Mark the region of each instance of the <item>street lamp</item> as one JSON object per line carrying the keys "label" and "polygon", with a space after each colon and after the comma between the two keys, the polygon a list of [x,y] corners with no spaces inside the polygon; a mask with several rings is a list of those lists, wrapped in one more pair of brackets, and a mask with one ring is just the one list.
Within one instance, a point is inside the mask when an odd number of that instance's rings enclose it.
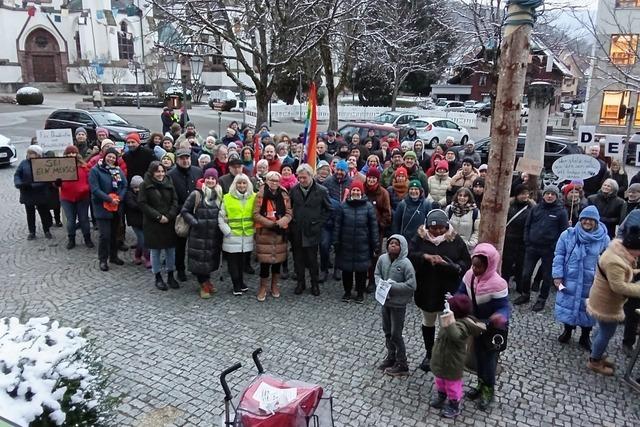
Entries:
{"label": "street lamp", "polygon": [[165,55],[163,59],[165,69],[169,80],[172,81],[174,80],[176,75],[178,63],[176,56],[174,55],[168,54],[170,55]]}
{"label": "street lamp", "polygon": [[297,68],[298,80],[298,84],[299,82],[298,89],[299,111],[299,120],[302,121],[302,71],[300,67]]}
{"label": "street lamp", "polygon": [[137,100],[137,109],[140,109],[140,99],[139,90],[138,75],[139,63],[136,61],[129,61],[128,64],[129,69],[131,73],[135,75],[136,96]]}
{"label": "street lamp", "polygon": [[191,71],[194,82],[198,82],[200,79],[203,71],[204,61],[203,57],[199,56],[195,56],[191,57]]}

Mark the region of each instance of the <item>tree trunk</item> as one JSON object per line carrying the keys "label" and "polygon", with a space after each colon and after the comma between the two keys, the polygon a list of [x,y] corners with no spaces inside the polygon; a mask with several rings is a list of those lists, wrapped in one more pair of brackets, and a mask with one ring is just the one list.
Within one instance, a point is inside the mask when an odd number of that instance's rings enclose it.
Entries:
{"label": "tree trunk", "polygon": [[[522,96],[526,75],[528,56],[530,51],[529,38],[533,28],[528,25],[506,25],[500,57],[500,69],[501,75],[498,83],[496,99],[492,120],[491,145],[489,156],[488,169],[484,198],[482,204],[482,220],[480,226],[480,241],[491,243],[501,252],[503,247],[515,155],[518,134],[520,129],[520,101]],[[534,12],[529,8],[523,8],[511,4],[508,9],[509,14],[520,12]]]}
{"label": "tree trunk", "polygon": [[397,98],[399,90],[400,84],[401,83],[395,82],[394,81],[394,86],[392,94],[391,106],[391,110],[394,111],[396,110],[397,104]]}
{"label": "tree trunk", "polygon": [[319,45],[321,60],[322,60],[325,77],[325,81],[327,89],[327,93],[329,110],[329,117],[328,130],[337,130],[338,126],[338,93],[334,85],[334,76],[333,65],[331,55],[331,50],[327,42],[325,41]]}
{"label": "tree trunk", "polygon": [[268,119],[270,95],[269,91],[265,88],[258,87],[255,94],[256,100],[256,109],[257,113],[256,118],[256,130],[259,129],[262,124],[266,122],[268,123]]}

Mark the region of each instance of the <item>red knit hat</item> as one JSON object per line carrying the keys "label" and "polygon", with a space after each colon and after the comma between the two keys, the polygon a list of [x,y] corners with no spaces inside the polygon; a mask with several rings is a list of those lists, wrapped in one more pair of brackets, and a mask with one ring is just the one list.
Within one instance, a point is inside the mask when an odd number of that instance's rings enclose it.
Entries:
{"label": "red knit hat", "polygon": [[379,170],[375,167],[371,168],[369,168],[366,174],[366,177],[376,177],[379,181],[381,175]]}
{"label": "red knit hat", "polygon": [[71,153],[75,153],[78,154],[79,152],[78,148],[77,147],[73,145],[70,145],[66,147],[63,153],[65,156]]}
{"label": "red knit hat", "polygon": [[361,181],[356,178],[356,179],[353,180],[350,186],[350,188],[351,190],[355,188],[361,189],[360,190],[363,194],[364,192],[364,185]]}
{"label": "red knit hat", "polygon": [[132,132],[128,134],[125,140],[126,141],[134,140],[135,141],[138,143],[140,143],[140,138],[139,134],[135,132]]}
{"label": "red knit hat", "polygon": [[442,161],[438,161],[436,164],[435,170],[446,170],[448,173],[449,169],[448,162],[445,160],[440,160]]}
{"label": "red knit hat", "polygon": [[567,194],[576,188],[577,187],[573,184],[567,184],[569,185],[565,185],[562,189],[562,192],[566,198]]}

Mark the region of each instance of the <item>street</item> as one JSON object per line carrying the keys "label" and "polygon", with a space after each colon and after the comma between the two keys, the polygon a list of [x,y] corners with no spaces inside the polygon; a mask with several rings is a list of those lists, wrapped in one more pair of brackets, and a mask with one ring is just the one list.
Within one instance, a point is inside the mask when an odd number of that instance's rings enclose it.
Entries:
{"label": "street", "polygon": [[[321,297],[293,295],[293,280],[282,285],[282,299],[257,303],[258,275],[248,276],[249,293],[241,297],[233,296],[225,264],[213,277],[218,291],[211,300],[199,300],[194,277],[177,290],[162,293],[154,288],[152,274],[143,267],[132,265],[131,253],[121,253],[127,264],[100,272],[96,252],[81,245],[70,251],[65,249],[66,237],[63,228],[53,228],[54,240],[45,240],[39,227],[37,240],[28,242],[25,215],[12,181],[15,167],[0,168],[0,225],[5,230],[0,237],[0,267],[6,279],[0,283],[0,312],[2,316],[31,317],[48,316],[66,326],[83,326],[112,374],[110,392],[125,396],[115,419],[117,426],[221,426],[223,392],[216,379],[222,370],[240,360],[244,367],[229,379],[234,394],[239,393],[256,373],[249,355],[256,347],[263,347],[263,364],[268,373],[319,384],[333,396],[336,426],[429,426],[454,425],[428,406],[434,377],[416,369],[425,353],[420,335],[421,313],[411,302],[408,307],[404,332],[411,376],[404,379],[387,377],[375,368],[385,354],[379,304],[369,294],[363,305],[341,303],[342,284],[330,281],[321,285]],[[614,377],[600,377],[586,369],[587,354],[574,342],[563,346],[556,340],[562,326],[553,319],[553,295],[543,311],[535,314],[527,305],[514,308],[510,324],[508,349],[501,356],[495,406],[490,414],[477,410],[472,402],[465,401],[457,425],[490,426],[592,425],[605,426],[640,426],[640,402],[621,378],[627,361],[621,351],[621,332],[609,343],[610,357],[619,366]],[[0,132],[12,138],[18,145],[21,160],[28,141],[52,109],[61,104],[35,107],[0,105]],[[124,107],[112,109],[133,121],[157,130],[160,111]],[[200,130],[217,129],[217,113],[199,106],[191,114]],[[302,125],[289,123],[274,125],[275,130],[296,133]],[[242,114],[223,114],[223,125]],[[465,386],[474,385],[475,377],[465,373]],[[134,236],[128,229],[127,241],[132,244]]]}

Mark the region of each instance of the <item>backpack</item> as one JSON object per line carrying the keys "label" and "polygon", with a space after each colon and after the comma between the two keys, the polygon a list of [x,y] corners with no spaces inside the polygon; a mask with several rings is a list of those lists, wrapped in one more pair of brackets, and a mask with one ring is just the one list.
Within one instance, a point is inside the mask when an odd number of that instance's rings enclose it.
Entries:
{"label": "backpack", "polygon": [[[472,234],[475,230],[475,223],[478,217],[479,211],[479,209],[478,208],[474,208],[472,212]],[[453,215],[453,212],[451,208],[449,208],[447,214],[448,214],[448,218],[451,219]]]}

